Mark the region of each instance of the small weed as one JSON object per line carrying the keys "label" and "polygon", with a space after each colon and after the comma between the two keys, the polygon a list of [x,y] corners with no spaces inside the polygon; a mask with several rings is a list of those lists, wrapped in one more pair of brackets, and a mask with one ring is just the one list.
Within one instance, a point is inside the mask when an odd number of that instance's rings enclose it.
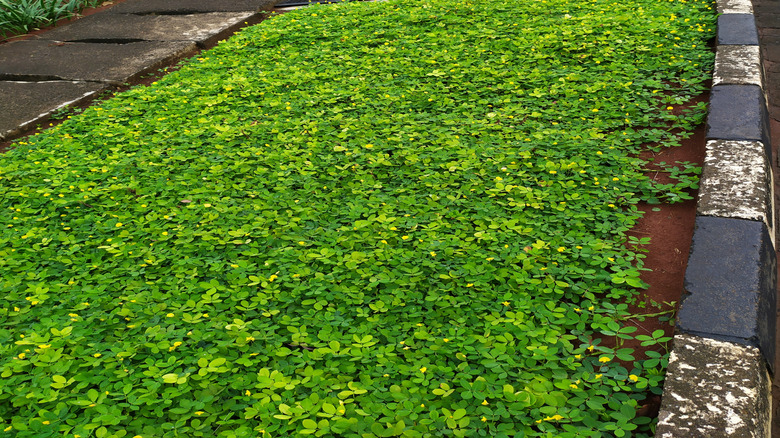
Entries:
{"label": "small weed", "polygon": [[61,18],[67,18],[75,15],[86,7],[91,7],[100,4],[104,0],[0,0],[0,38],[5,38],[9,35],[26,33],[39,27],[53,22]]}

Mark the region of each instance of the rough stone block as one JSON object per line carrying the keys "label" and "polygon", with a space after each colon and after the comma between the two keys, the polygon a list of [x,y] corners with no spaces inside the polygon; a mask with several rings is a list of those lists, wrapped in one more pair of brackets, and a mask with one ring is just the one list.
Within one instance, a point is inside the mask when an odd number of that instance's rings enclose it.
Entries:
{"label": "rough stone block", "polygon": [[737,84],[762,86],[761,67],[760,50],[759,46],[743,45],[719,45],[717,48],[713,78],[713,85],[728,84]]}
{"label": "rough stone block", "polygon": [[717,10],[719,14],[753,14],[753,6],[751,0],[718,0],[717,5]]}
{"label": "rough stone block", "polygon": [[685,289],[677,316],[677,332],[743,344],[760,348],[770,367],[774,364],[775,344],[777,271],[775,252],[766,226],[763,222],[726,218],[697,216],[684,284]]}
{"label": "rough stone block", "polygon": [[98,42],[161,41],[194,41],[204,46],[229,36],[246,22],[253,19],[257,14],[253,12],[217,12],[213,13],[178,15],[98,14],[88,16],[62,27],[55,28],[40,35],[38,39],[72,42]]}
{"label": "rough stone block", "polygon": [[281,0],[137,0],[124,2],[117,5],[108,10],[109,13],[136,14],[163,15],[176,15],[209,12],[229,12],[248,11],[252,12],[269,11]]}
{"label": "rough stone block", "polygon": [[[768,116],[763,92],[761,87],[753,85],[718,85],[712,87],[710,97],[710,107],[707,122],[707,139],[738,140],[750,140],[762,142],[765,146],[769,147]],[[771,157],[771,152],[768,148],[767,156]]]}
{"label": "rough stone block", "polygon": [[64,43],[39,40],[27,40],[0,45],[0,80],[60,80],[104,82],[114,84],[121,84],[141,75],[170,64],[194,52],[197,48],[196,44],[191,42],[136,42],[124,44]]}
{"label": "rough stone block", "polygon": [[24,82],[0,81],[0,115],[0,140],[19,134],[23,131],[47,120],[53,112],[66,106],[78,104],[93,98],[96,94],[106,88],[107,85],[96,83],[55,81],[39,82]]}
{"label": "rough stone block", "polygon": [[771,380],[760,352],[757,348],[686,335],[677,335],[674,339],[674,345],[670,358],[656,433],[657,438],[745,437],[770,438],[771,406]]}
{"label": "rough stone block", "polygon": [[697,214],[703,216],[712,216],[743,219],[764,222],[768,227],[770,238],[774,238],[773,178],[770,163],[765,154],[765,146],[760,142],[746,141],[712,140],[707,142],[705,158],[698,197]]}
{"label": "rough stone block", "polygon": [[758,34],[753,14],[726,14],[718,16],[718,45],[759,45]]}

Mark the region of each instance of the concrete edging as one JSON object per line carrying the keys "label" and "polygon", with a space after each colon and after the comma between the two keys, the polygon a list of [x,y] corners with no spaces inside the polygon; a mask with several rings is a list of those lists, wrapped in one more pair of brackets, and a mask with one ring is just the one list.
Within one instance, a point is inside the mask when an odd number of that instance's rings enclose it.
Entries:
{"label": "concrete edging", "polygon": [[776,298],[777,282],[775,243],[775,215],[767,100],[758,36],[751,0],[718,0],[717,52],[707,125],[707,147],[700,187],[695,228],[685,280],[685,290],[681,300],[656,433],[658,438],[714,436],[725,437],[770,437],[772,416],[771,386],[775,354]]}

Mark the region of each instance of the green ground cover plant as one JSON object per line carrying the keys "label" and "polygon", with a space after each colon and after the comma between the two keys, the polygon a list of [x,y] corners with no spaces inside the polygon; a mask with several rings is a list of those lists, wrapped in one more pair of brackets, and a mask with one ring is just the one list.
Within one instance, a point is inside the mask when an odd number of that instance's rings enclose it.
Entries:
{"label": "green ground cover plant", "polygon": [[0,38],[4,39],[11,34],[22,34],[64,18],[72,17],[87,7],[93,7],[103,2],[103,0],[0,0]]}
{"label": "green ground cover plant", "polygon": [[637,154],[644,148],[672,147],[706,116],[702,104],[680,111],[681,105],[703,90],[714,60],[706,42],[713,37],[715,14],[709,2],[692,0],[545,0],[539,1],[393,0],[318,6],[278,16],[243,31],[150,86],[134,88],[75,115],[59,126],[16,143],[0,164],[0,435],[19,437],[285,437],[309,435],[339,437],[567,437],[650,436],[654,420],[637,417],[637,406],[648,394],[660,392],[666,361],[663,332],[636,336],[650,350],[645,358],[622,344],[636,329],[625,325],[628,304],[645,285],[640,279],[643,240],[625,235],[640,217],[638,202],[678,200],[694,182],[691,168],[678,168],[682,186],[654,186]]}

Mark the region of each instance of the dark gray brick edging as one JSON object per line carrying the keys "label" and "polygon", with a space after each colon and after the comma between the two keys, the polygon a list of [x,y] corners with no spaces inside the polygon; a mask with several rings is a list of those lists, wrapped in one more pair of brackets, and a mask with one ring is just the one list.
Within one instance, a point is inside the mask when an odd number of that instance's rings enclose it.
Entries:
{"label": "dark gray brick edging", "polygon": [[697,205],[697,216],[685,281],[685,289],[680,305],[656,434],[658,438],[715,436],[722,437],[770,437],[772,373],[775,355],[776,298],[777,282],[775,243],[775,217],[768,114],[757,30],[751,0],[718,0],[718,42],[707,126],[707,149]]}

